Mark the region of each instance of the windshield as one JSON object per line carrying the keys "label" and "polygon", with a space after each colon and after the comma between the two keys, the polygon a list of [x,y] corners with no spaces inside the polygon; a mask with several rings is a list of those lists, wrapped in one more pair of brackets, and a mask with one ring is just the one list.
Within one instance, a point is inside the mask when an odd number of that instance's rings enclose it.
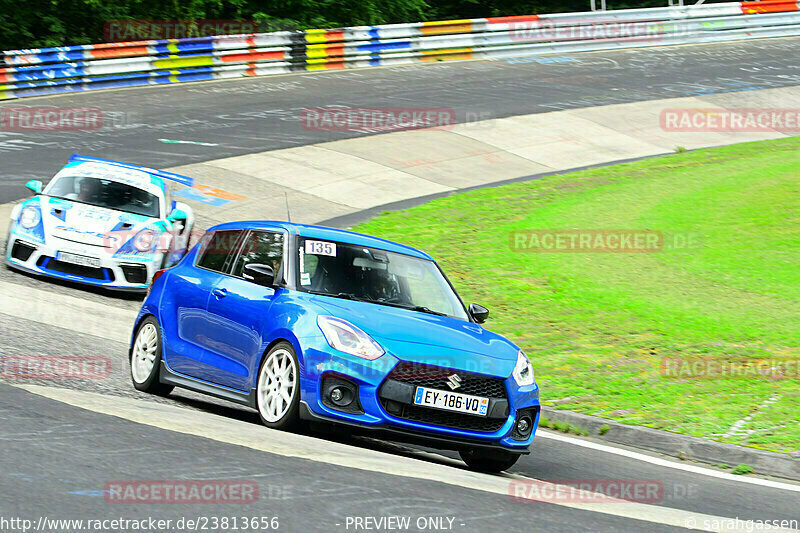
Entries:
{"label": "windshield", "polygon": [[81,202],[87,204],[152,217],[160,217],[160,211],[159,200],[157,196],[143,189],[124,183],[99,178],[80,176],[61,176],[52,181],[45,192],[48,196]]}
{"label": "windshield", "polygon": [[422,312],[444,315],[464,320],[469,320],[462,303],[435,263],[431,261],[378,249],[344,243],[300,238],[299,247],[299,288],[303,291],[377,303],[383,305],[406,308]]}

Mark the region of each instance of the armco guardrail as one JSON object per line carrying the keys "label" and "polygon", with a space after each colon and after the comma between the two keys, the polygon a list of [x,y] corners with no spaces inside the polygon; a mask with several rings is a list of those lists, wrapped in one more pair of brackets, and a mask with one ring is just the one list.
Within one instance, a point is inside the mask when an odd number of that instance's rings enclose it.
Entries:
{"label": "armco guardrail", "polygon": [[765,0],[645,9],[485,18],[335,29],[131,42],[38,49],[6,51],[0,57],[5,65],[0,70],[0,100],[7,99],[96,89],[267,75],[294,72],[390,65],[455,59],[494,58],[569,52],[800,35],[800,13],[797,0]]}

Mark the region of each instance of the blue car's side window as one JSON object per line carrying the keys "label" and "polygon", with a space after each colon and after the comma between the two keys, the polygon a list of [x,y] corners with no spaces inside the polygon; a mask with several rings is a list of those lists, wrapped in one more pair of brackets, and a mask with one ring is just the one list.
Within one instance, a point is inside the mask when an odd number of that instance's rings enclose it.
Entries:
{"label": "blue car's side window", "polygon": [[235,277],[242,277],[242,273],[245,265],[250,264],[262,264],[272,267],[276,280],[282,280],[282,274],[283,257],[284,245],[284,237],[283,233],[267,231],[253,231],[249,235],[236,260],[232,273]]}
{"label": "blue car's side window", "polygon": [[229,258],[233,256],[243,232],[243,230],[226,230],[212,232],[204,236],[200,251],[198,255],[197,266],[206,269],[221,273],[225,273],[228,269]]}

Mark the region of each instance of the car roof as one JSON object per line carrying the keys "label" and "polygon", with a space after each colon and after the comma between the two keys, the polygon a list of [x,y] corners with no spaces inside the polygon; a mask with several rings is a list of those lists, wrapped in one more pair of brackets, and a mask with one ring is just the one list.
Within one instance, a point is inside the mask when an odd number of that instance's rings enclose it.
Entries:
{"label": "car roof", "polygon": [[375,248],[387,251],[399,253],[433,261],[433,257],[418,249],[391,241],[367,235],[340,229],[281,221],[255,220],[257,221],[241,221],[224,223],[211,227],[208,231],[239,229],[270,229],[281,228],[292,234],[312,238],[339,242]]}

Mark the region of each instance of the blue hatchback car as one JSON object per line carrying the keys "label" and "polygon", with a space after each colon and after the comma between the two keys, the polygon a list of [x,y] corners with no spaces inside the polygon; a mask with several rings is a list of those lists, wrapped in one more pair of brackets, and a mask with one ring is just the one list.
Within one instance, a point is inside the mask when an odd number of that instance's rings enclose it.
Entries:
{"label": "blue hatchback car", "polygon": [[538,423],[539,409],[538,388],[529,358],[512,342],[481,327],[489,312],[474,303],[467,308],[433,258],[422,251],[374,237],[323,227],[268,221],[226,223],[211,228],[177,266],[158,272],[137,318],[132,337],[130,356],[132,381],[137,390],[164,395],[179,386],[256,408],[264,425],[285,430],[307,420],[344,424],[380,437],[459,451],[464,461],[475,470],[495,472],[510,468],[521,454],[527,454]]}

